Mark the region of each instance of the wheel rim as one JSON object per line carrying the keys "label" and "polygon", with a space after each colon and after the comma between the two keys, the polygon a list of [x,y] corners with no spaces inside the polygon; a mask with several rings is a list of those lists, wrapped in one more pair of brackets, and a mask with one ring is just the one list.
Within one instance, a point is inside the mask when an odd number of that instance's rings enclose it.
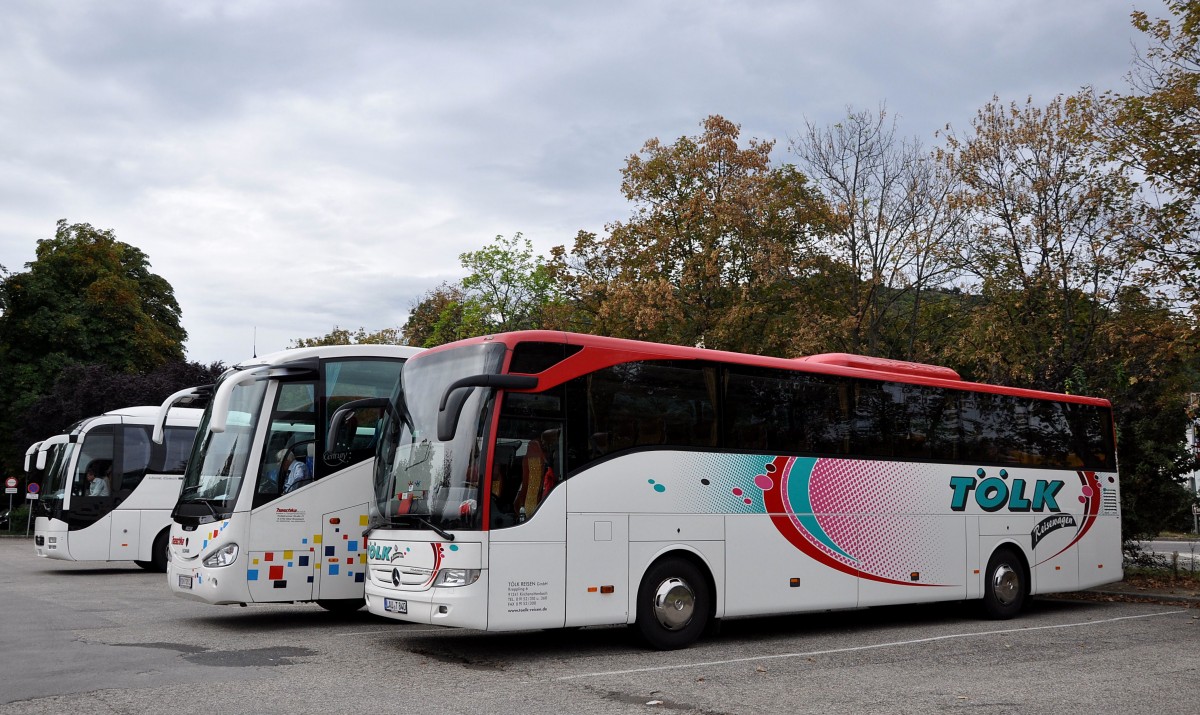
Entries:
{"label": "wheel rim", "polygon": [[992,578],[992,590],[997,602],[1005,606],[1013,604],[1019,598],[1020,588],[1020,576],[1009,564],[1002,563],[994,570]]}
{"label": "wheel rim", "polygon": [[654,614],[659,624],[669,631],[676,631],[685,627],[691,622],[695,609],[695,595],[692,588],[684,581],[678,578],[670,578],[663,581],[656,590],[653,607]]}

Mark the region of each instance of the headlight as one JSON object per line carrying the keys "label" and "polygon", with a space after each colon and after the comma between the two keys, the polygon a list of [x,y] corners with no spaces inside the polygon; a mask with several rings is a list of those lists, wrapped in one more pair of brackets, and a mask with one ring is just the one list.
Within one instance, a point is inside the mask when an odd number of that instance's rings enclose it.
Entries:
{"label": "headlight", "polygon": [[479,579],[481,571],[478,569],[463,569],[449,568],[440,570],[433,584],[436,587],[457,587],[466,586],[474,583]]}
{"label": "headlight", "polygon": [[238,544],[230,544],[223,547],[203,560],[203,564],[208,567],[222,567],[230,565],[236,560],[238,553]]}

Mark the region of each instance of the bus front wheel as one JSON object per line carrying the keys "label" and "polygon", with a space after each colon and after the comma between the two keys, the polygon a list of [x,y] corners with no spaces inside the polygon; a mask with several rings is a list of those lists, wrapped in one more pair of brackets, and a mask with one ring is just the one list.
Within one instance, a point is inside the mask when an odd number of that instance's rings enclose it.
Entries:
{"label": "bus front wheel", "polygon": [[1028,591],[1028,581],[1023,563],[1011,548],[1003,547],[994,552],[989,561],[985,575],[983,606],[985,614],[990,618],[1000,620],[1010,619],[1021,611]]}
{"label": "bus front wheel", "polygon": [[151,560],[147,561],[139,560],[135,560],[135,564],[144,569],[161,573],[166,572],[169,555],[169,548],[168,544],[169,534],[169,529],[163,529],[156,537],[152,546]]}
{"label": "bus front wheel", "polygon": [[659,650],[672,650],[686,647],[698,639],[710,621],[712,596],[705,576],[695,564],[682,558],[671,557],[655,563],[644,576],[638,592],[636,626],[643,640],[650,646]]}

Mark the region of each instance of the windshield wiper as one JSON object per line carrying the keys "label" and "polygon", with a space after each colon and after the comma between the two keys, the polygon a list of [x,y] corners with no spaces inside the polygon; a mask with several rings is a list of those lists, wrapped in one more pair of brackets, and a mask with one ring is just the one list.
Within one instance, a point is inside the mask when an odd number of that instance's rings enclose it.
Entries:
{"label": "windshield wiper", "polygon": [[185,488],[181,491],[180,498],[171,514],[172,520],[177,516],[180,504],[202,504],[209,510],[212,520],[217,521],[222,518],[221,514],[217,511],[213,505],[214,500],[200,498],[196,499],[186,499],[184,495],[190,492],[195,492],[199,490],[200,485],[195,485],[190,487]]}
{"label": "windshield wiper", "polygon": [[420,516],[414,515],[407,515],[431,529],[440,536],[448,541],[455,541],[455,536],[436,525],[430,521]]}
{"label": "windshield wiper", "polygon": [[455,535],[441,528],[423,517],[413,514],[405,514],[392,517],[384,517],[384,521],[380,524],[375,524],[369,525],[363,536],[372,529],[386,524],[388,526],[396,526],[404,524],[404,519],[413,519],[433,531],[447,541],[455,541]]}

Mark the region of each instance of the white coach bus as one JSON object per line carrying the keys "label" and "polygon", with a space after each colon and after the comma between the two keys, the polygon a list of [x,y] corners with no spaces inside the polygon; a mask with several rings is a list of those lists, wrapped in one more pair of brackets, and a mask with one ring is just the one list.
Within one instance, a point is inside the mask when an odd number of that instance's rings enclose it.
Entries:
{"label": "white coach bus", "polygon": [[372,500],[371,465],[375,450],[376,428],[406,360],[420,351],[416,348],[379,345],[349,345],[286,350],[243,362],[224,373],[213,388],[172,518],[168,586],[177,596],[214,604],[315,601],[328,610],[355,610],[363,605],[365,557],[361,534],[367,523],[367,504]]}
{"label": "white coach bus", "polygon": [[40,497],[32,503],[36,519],[34,537],[36,553],[41,557],[74,561],[112,561],[131,560],[146,569],[165,571],[171,510],[177,500],[184,469],[200,418],[200,409],[177,408],[169,415],[162,445],[152,442],[151,435],[159,413],[158,407],[144,406],[116,410],[78,422],[62,434],[51,437],[39,444],[33,467],[41,472]]}
{"label": "white coach bus", "polygon": [[1111,406],[1105,400],[964,382],[948,368],[840,354],[784,359],[538,330],[488,336],[433,348],[408,362],[381,437],[368,542],[367,604],[372,614],[425,623],[496,631],[632,623],[651,646],[664,649],[688,646],[718,618],[979,598],[992,617],[1013,617],[1031,594],[1079,589],[1122,579],[1119,494]]}

